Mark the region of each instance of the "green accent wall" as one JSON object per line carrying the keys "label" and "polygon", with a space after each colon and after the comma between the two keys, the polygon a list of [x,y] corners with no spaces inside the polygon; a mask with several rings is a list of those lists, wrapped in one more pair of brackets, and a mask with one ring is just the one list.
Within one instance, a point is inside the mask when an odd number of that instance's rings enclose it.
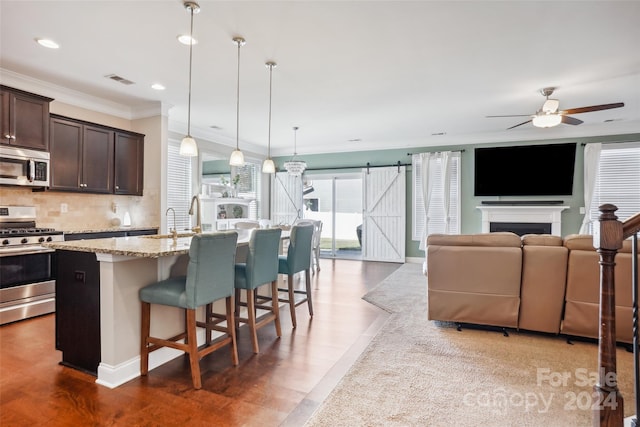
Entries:
{"label": "green accent wall", "polygon": [[[414,148],[307,155],[297,155],[306,162],[309,169],[321,169],[326,168],[332,172],[349,171],[357,170],[369,163],[373,166],[384,165],[394,165],[399,161],[403,164],[411,164],[411,153],[443,151],[462,151],[461,166],[461,233],[465,234],[481,232],[481,212],[476,208],[484,200],[563,200],[570,208],[562,211],[562,236],[578,232],[583,218],[578,209],[584,205],[583,188],[583,143],[601,142],[605,143],[635,141],[640,141],[640,133],[635,134],[529,141],[518,141],[492,144],[454,145]],[[563,143],[577,142],[573,195],[561,197],[473,197],[474,158],[474,148],[479,147],[493,147],[538,144]],[[418,249],[418,242],[411,239],[412,209],[412,168],[408,165],[406,177],[406,212],[407,216],[406,227],[406,257],[423,258],[425,252]],[[274,161],[278,170],[283,170],[283,165],[290,157],[275,157]],[[540,171],[544,174],[544,164]],[[308,174],[317,173],[309,170]]]}

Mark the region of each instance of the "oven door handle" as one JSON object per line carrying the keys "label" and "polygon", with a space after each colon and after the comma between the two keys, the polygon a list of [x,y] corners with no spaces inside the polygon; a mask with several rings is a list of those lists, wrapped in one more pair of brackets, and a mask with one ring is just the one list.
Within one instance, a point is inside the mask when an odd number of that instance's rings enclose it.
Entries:
{"label": "oven door handle", "polygon": [[39,254],[55,252],[55,249],[47,248],[40,246],[34,246],[32,247],[24,247],[8,248],[4,248],[0,249],[0,257],[15,256],[34,254]]}
{"label": "oven door handle", "polygon": [[35,179],[35,161],[32,159],[31,158],[28,162],[28,178],[29,182],[33,182]]}

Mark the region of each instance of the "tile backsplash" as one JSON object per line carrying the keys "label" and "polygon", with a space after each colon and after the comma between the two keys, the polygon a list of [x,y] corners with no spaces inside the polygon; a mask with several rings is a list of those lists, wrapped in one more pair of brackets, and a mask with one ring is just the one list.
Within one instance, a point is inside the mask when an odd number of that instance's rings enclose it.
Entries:
{"label": "tile backsplash", "polygon": [[159,210],[159,196],[154,189],[145,189],[144,197],[136,196],[127,196],[73,193],[49,191],[33,192],[30,188],[1,186],[0,191],[0,205],[23,205],[36,207],[36,226],[41,227],[53,228],[63,231],[77,231],[110,229],[118,226],[118,219],[121,223],[127,211],[130,215],[132,227],[158,227],[160,223]]}

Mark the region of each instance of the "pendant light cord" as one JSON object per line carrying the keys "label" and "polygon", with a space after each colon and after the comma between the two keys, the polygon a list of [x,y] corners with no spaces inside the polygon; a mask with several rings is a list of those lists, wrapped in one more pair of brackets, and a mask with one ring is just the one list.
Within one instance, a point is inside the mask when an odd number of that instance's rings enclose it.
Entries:
{"label": "pendant light cord", "polygon": [[271,129],[272,102],[272,74],[273,68],[276,64],[272,62],[270,62],[266,64],[268,65],[270,71],[269,90],[269,102],[268,125],[268,158],[271,158],[270,151]]}
{"label": "pendant light cord", "polygon": [[300,129],[296,126],[297,127],[293,127],[294,133],[294,154],[292,160],[294,159],[297,154],[297,130]]}
{"label": "pendant light cord", "polygon": [[243,41],[242,39],[234,39],[236,42],[238,47],[237,62],[237,99],[236,118],[237,116],[236,125],[236,150],[239,150],[239,120],[240,98],[240,49],[242,45]]}
{"label": "pendant light cord", "polygon": [[191,18],[190,23],[190,32],[189,55],[189,76],[188,99],[188,127],[187,136],[191,138],[190,131],[190,122],[191,100],[192,74],[192,62],[193,40],[193,29],[194,5],[189,6]]}

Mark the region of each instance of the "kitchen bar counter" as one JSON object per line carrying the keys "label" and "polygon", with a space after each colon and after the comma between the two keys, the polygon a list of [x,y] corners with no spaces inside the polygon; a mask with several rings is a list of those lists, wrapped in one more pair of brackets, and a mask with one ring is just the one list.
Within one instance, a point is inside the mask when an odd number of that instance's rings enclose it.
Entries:
{"label": "kitchen bar counter", "polygon": [[[123,237],[43,243],[58,252],[56,290],[57,298],[56,341],[63,355],[61,363],[98,375],[96,383],[112,388],[116,387],[140,375],[140,312],[139,289],[160,280],[186,274],[191,236],[179,237],[175,241],[170,237],[158,235]],[[184,311],[171,307],[153,305],[152,310],[152,333],[157,336],[174,336],[184,330]],[[184,353],[167,347],[150,353],[149,368],[152,369]],[[247,246],[252,230],[235,230],[239,233],[238,246]],[[96,318],[94,327],[86,324],[92,312]],[[204,332],[199,330],[198,343],[204,343]],[[288,231],[283,231],[283,239],[288,238]]]}
{"label": "kitchen bar counter", "polygon": [[145,230],[156,229],[160,228],[157,226],[131,226],[127,227],[123,226],[114,226],[112,227],[108,227],[92,229],[83,229],[63,230],[64,234],[76,234],[93,233],[116,232],[125,232]]}
{"label": "kitchen bar counter", "polygon": [[43,246],[49,247],[55,249],[82,252],[90,252],[103,254],[118,255],[134,257],[155,258],[174,255],[188,254],[191,237],[180,237],[174,241],[172,238],[158,238],[154,236],[149,237],[141,236],[127,237],[108,238],[84,240],[75,240],[63,242],[57,242],[43,243]]}

